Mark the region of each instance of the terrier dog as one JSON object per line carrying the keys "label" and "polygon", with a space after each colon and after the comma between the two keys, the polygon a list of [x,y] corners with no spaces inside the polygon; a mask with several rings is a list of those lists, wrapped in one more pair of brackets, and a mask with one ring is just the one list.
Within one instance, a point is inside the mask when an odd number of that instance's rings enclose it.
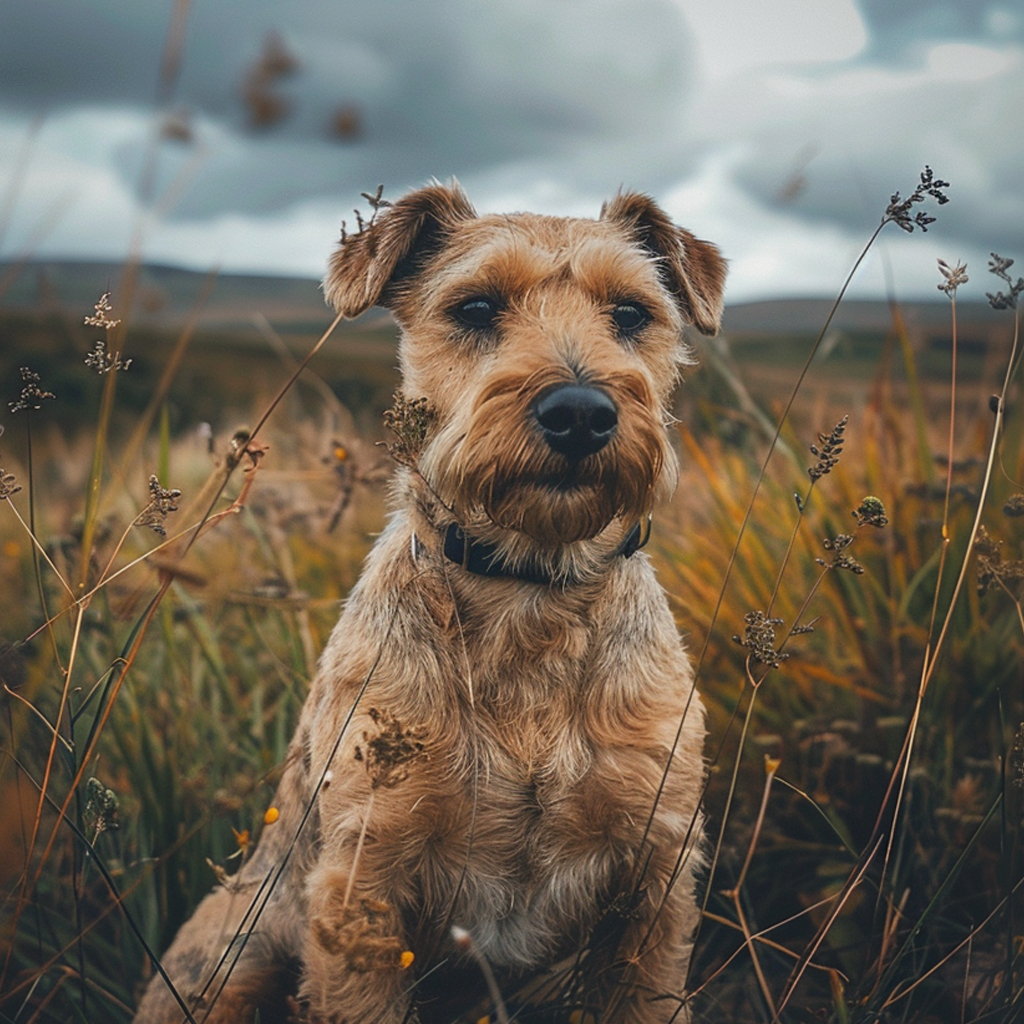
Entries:
{"label": "terrier dog", "polygon": [[399,325],[403,395],[392,414],[399,463],[393,510],[322,656],[274,802],[280,814],[239,874],[211,893],[179,934],[138,1010],[138,1023],[196,1022],[307,1021],[322,1024],[392,1024],[472,1020],[514,1008],[520,1019],[645,1023],[687,1020],[684,986],[697,917],[695,876],[700,864],[704,713],[669,607],[642,547],[656,497],[672,490],[678,468],[668,434],[670,396],[688,354],[683,327],[714,334],[720,323],[725,264],[716,247],[675,226],[651,198],[619,193],[595,221],[534,215],[478,216],[459,186],[433,184],[380,209],[335,251],[324,283],[327,299],[349,318],[376,304],[391,309]]}

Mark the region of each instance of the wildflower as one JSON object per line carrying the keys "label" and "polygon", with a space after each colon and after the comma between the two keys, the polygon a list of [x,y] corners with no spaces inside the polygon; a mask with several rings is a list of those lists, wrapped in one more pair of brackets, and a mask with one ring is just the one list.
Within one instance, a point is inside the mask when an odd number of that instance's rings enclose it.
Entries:
{"label": "wildflower", "polygon": [[105,341],[100,339],[95,341],[93,350],[86,357],[84,361],[87,366],[101,375],[114,371],[127,370],[132,362],[132,358],[122,359],[120,352],[112,354],[107,351]]}
{"label": "wildflower", "polygon": [[298,61],[288,50],[281,35],[272,31],[265,38],[263,52],[257,61],[247,72],[242,91],[243,100],[248,110],[250,127],[257,129],[266,129],[286,118],[291,111],[291,103],[276,91],[280,79],[285,78],[294,73],[299,67]]}
{"label": "wildflower", "polygon": [[400,393],[395,393],[392,407],[384,413],[384,425],[397,436],[397,441],[385,443],[388,452],[395,461],[410,468],[414,466],[422,450],[428,432],[435,419],[435,414],[426,397],[410,400]]}
{"label": "wildflower", "polygon": [[975,538],[974,547],[977,557],[978,593],[982,595],[996,585],[1008,590],[1010,584],[1024,582],[1024,561],[1013,559],[1003,559],[1001,550],[1002,542],[990,537],[983,525]]}
{"label": "wildflower", "polygon": [[885,507],[882,501],[873,495],[869,495],[864,498],[859,506],[852,513],[859,526],[871,526],[877,528],[884,528],[888,523]]}
{"label": "wildflower", "polygon": [[745,624],[744,637],[734,636],[732,640],[749,650],[750,656],[754,661],[776,669],[789,655],[775,649],[776,635],[775,627],[781,625],[784,620],[777,618],[768,618],[763,611],[758,610],[747,613],[744,618]]}
{"label": "wildflower", "polygon": [[101,327],[108,331],[117,326],[121,321],[110,316],[112,309],[110,302],[110,291],[104,293],[94,307],[95,312],[93,316],[89,316],[84,319],[85,325]]}
{"label": "wildflower", "polygon": [[115,831],[120,827],[119,818],[119,802],[115,793],[95,777],[90,777],[86,783],[86,802],[83,815],[87,828],[93,835],[93,843],[103,831]]}
{"label": "wildflower", "polygon": [[372,225],[377,214],[382,209],[387,208],[392,205],[389,201],[382,198],[384,187],[383,183],[380,183],[373,194],[362,192],[361,196],[368,201],[373,211],[371,218],[368,224]]}
{"label": "wildflower", "polygon": [[994,294],[986,293],[991,307],[997,310],[1016,308],[1018,299],[1024,288],[1024,278],[1019,277],[1015,283],[1007,272],[1014,263],[1012,259],[1004,258],[995,253],[991,253],[991,259],[989,263],[989,271],[1006,282],[1009,287],[1009,292],[1005,294],[1001,291]]}
{"label": "wildflower", "polygon": [[945,293],[948,297],[952,298],[960,285],[967,283],[969,279],[966,270],[968,265],[958,263],[952,269],[943,259],[938,259],[937,264],[945,282],[938,285],[937,289]]}
{"label": "wildflower", "polygon": [[821,616],[818,616],[806,624],[798,625],[794,625],[790,632],[792,636],[811,634],[815,631],[815,627]]}
{"label": "wildflower", "polygon": [[370,776],[372,789],[394,787],[408,776],[408,765],[426,758],[425,746],[422,740],[425,730],[421,728],[404,728],[397,718],[376,708],[370,708],[369,714],[374,723],[380,727],[380,731],[373,736],[364,731],[363,737],[366,742],[366,752],[357,746],[355,753],[356,760],[365,761],[366,770]]}
{"label": "wildflower", "polygon": [[[372,227],[380,210],[391,206],[390,201],[383,199],[384,184],[379,184],[373,194],[364,192],[360,195],[368,201],[373,211],[369,219],[365,221],[359,209],[354,209],[357,225],[357,234],[361,233],[368,228]],[[346,222],[342,220],[340,241],[344,244],[349,238]]]}
{"label": "wildflower", "polygon": [[168,113],[164,118],[160,126],[160,134],[163,139],[184,144],[191,144],[195,139],[190,110],[183,108],[179,108]]}
{"label": "wildflower", "polygon": [[863,574],[864,568],[857,561],[847,554],[846,550],[854,539],[852,535],[840,534],[833,538],[826,538],[823,542],[824,549],[833,553],[832,561],[828,562],[819,557],[814,560],[819,564],[829,569],[846,570],[858,575]]}
{"label": "wildflower", "polygon": [[40,386],[41,378],[27,367],[21,367],[20,372],[23,383],[23,387],[19,397],[16,401],[9,402],[9,409],[13,413],[25,410],[40,410],[42,401],[56,398],[53,393],[42,390]]}
{"label": "wildflower", "polygon": [[15,494],[22,490],[21,485],[17,483],[15,475],[0,468],[0,500],[8,500]]}
{"label": "wildflower", "polygon": [[942,189],[950,187],[950,183],[934,177],[931,168],[926,165],[920,176],[920,182],[911,195],[903,199],[898,191],[892,195],[881,223],[895,222],[903,231],[913,232],[915,226],[919,227],[923,232],[927,231],[927,226],[936,219],[920,210],[911,218],[911,210],[914,205],[923,202],[928,195],[936,199],[939,205],[943,205],[949,201]]}
{"label": "wildflower", "polygon": [[394,908],[386,902],[363,897],[355,904],[336,904],[332,901],[324,911],[312,920],[312,937],[317,944],[330,954],[343,956],[350,970],[361,973],[406,969],[413,962],[414,956],[397,937],[398,921]]}
{"label": "wildflower", "polygon": [[330,120],[330,127],[332,135],[338,140],[346,142],[356,140],[362,135],[363,129],[362,124],[363,120],[360,108],[353,104],[342,104],[335,109]]}
{"label": "wildflower", "polygon": [[134,521],[133,525],[152,528],[158,535],[166,536],[164,523],[168,514],[178,510],[177,500],[181,497],[181,490],[171,490],[163,488],[155,475],[151,475],[149,481],[150,501]]}
{"label": "wildflower", "polygon": [[848,416],[844,416],[828,435],[819,432],[818,442],[821,446],[813,444],[809,447],[811,452],[818,460],[814,466],[807,469],[810,477],[813,482],[830,472],[838,462],[843,446],[845,428],[848,421]]}
{"label": "wildflower", "polygon": [[1016,493],[1008,498],[1003,507],[1003,513],[1008,517],[1015,518],[1024,516],[1024,493]]}

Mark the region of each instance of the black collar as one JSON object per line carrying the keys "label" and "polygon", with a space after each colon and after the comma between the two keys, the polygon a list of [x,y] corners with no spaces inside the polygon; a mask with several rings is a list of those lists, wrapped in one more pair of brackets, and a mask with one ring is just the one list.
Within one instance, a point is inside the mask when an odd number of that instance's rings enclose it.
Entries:
{"label": "black collar", "polygon": [[[535,563],[528,561],[512,566],[499,554],[496,545],[470,537],[455,523],[451,523],[445,532],[443,550],[446,558],[472,574],[492,578],[505,578],[547,586],[556,582],[573,583],[578,582],[571,577],[557,580],[545,569]],[[645,534],[638,522],[612,557],[628,558],[647,543],[650,537],[650,520]]]}

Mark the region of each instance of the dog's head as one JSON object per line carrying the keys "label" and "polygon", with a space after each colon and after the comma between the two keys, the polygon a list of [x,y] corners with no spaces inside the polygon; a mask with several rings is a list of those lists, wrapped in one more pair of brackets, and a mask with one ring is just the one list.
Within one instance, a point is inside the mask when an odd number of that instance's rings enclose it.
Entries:
{"label": "dog's head", "polygon": [[354,317],[376,303],[390,308],[402,328],[401,359],[405,394],[428,399],[436,419],[418,466],[430,487],[456,514],[461,525],[508,543],[525,542],[546,551],[598,536],[617,519],[633,525],[650,511],[657,492],[673,486],[677,464],[666,432],[669,399],[681,364],[689,361],[684,326],[712,335],[720,324],[725,264],[716,247],[675,226],[648,196],[620,193],[592,220],[522,214],[478,217],[461,188],[432,185],[404,196],[360,232],[345,239],[332,257],[325,283],[326,297],[341,313]]}

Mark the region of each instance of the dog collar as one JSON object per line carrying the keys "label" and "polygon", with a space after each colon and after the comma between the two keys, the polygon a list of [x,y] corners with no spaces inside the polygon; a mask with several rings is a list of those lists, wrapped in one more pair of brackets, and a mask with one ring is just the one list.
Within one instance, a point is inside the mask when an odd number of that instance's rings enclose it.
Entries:
{"label": "dog collar", "polygon": [[[492,578],[505,578],[547,586],[556,582],[549,572],[534,562],[528,561],[512,565],[500,554],[496,546],[488,542],[475,539],[469,536],[455,523],[450,523],[444,535],[443,553],[447,559],[475,575]],[[651,522],[648,518],[646,533],[642,530],[641,523],[637,523],[616,551],[614,557],[629,558],[649,541],[651,530]],[[569,584],[579,581],[570,577],[556,581]]]}

